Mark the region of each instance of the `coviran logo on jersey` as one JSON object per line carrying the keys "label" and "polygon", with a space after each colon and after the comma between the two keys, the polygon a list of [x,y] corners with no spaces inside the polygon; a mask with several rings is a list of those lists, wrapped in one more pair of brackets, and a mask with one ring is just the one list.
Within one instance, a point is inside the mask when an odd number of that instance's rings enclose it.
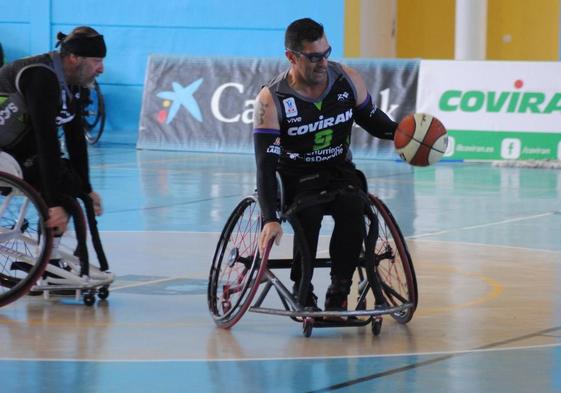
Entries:
{"label": "coviran logo on jersey", "polygon": [[352,109],[348,110],[335,116],[323,118],[323,116],[319,116],[319,120],[312,123],[307,124],[296,127],[290,127],[287,132],[289,136],[303,135],[308,133],[322,130],[344,122],[351,121],[353,113]]}
{"label": "coviran logo on jersey", "polygon": [[[446,112],[462,111],[463,112],[477,112],[484,111],[490,113],[533,113],[550,114],[554,112],[561,112],[561,91],[547,96],[544,92],[529,91],[525,92],[519,91],[503,91],[499,92],[493,91],[471,90],[466,91],[458,90],[447,90],[441,96],[439,102],[439,109]],[[515,80],[514,85],[515,89],[521,89],[525,83],[521,80]]]}

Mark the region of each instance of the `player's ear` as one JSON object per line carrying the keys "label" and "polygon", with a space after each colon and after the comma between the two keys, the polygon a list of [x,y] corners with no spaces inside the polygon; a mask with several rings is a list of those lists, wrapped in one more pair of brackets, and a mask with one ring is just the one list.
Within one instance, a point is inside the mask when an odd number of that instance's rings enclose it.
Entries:
{"label": "player's ear", "polygon": [[295,64],[296,62],[296,54],[293,52],[287,49],[285,52],[285,55],[287,59],[288,59],[291,64]]}
{"label": "player's ear", "polygon": [[68,58],[72,65],[76,65],[79,61],[79,56],[76,55],[71,53],[71,54],[68,55]]}

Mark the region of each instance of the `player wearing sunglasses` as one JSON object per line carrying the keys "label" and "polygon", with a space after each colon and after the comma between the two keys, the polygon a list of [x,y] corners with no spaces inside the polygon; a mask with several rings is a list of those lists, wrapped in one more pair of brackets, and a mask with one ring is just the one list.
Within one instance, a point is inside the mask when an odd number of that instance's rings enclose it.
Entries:
{"label": "player wearing sunglasses", "polygon": [[[275,171],[279,171],[284,182],[285,199],[289,203],[302,194],[311,194],[350,186],[360,188],[362,183],[351,160],[349,149],[352,126],[355,121],[373,136],[384,139],[392,139],[398,125],[378,108],[374,107],[362,77],[352,68],[328,60],[331,49],[322,25],[308,18],[293,21],[288,27],[285,34],[285,55],[290,63],[290,68],[269,82],[258,94],[254,122],[254,139],[257,168],[257,186],[259,201],[265,223],[260,238],[261,250],[273,238],[278,242],[283,232],[276,214],[277,190]],[[314,206],[298,213],[297,217],[303,227],[311,255],[315,257],[322,218],[327,211],[334,217],[335,225],[330,245],[330,252],[332,261],[331,284],[326,295],[325,310],[345,310],[353,274],[357,265],[365,230],[363,219],[364,206],[358,194],[341,194],[327,205]],[[301,277],[300,263],[294,263],[290,277],[297,288]],[[316,296],[310,291],[304,304],[317,310]]]}

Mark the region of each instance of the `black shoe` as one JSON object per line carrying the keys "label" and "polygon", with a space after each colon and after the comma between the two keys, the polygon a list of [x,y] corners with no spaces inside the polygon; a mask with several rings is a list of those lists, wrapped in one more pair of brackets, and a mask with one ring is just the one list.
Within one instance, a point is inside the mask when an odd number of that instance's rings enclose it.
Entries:
{"label": "black shoe", "polygon": [[326,293],[325,306],[325,311],[347,311],[347,298],[350,292],[350,288],[353,280],[347,279],[340,279],[332,278],[332,282],[329,287]]}
{"label": "black shoe", "polygon": [[[321,311],[317,304],[318,297],[313,293],[313,287],[311,284],[308,293],[307,298],[305,304],[304,302],[304,307],[312,311]],[[298,289],[297,285],[294,285],[293,289],[293,293],[296,298],[298,294]]]}

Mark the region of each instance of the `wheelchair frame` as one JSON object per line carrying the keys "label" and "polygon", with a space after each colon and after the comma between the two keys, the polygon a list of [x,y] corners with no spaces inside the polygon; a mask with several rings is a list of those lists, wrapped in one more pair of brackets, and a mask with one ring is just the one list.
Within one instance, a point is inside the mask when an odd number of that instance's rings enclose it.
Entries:
{"label": "wheelchair frame", "polygon": [[[311,335],[313,327],[363,326],[371,323],[373,335],[380,335],[383,315],[391,315],[398,323],[407,323],[412,317],[418,304],[418,292],[414,267],[404,238],[391,212],[381,199],[364,191],[355,189],[330,192],[325,191],[317,195],[295,201],[281,216],[281,221],[290,221],[295,233],[295,239],[303,239],[301,228],[295,216],[297,212],[314,204],[330,202],[340,192],[358,192],[365,203],[365,221],[369,226],[358,268],[359,280],[357,306],[353,311],[313,311],[303,306],[299,299],[306,299],[311,275],[311,267],[331,267],[330,258],[312,258],[304,242],[298,242],[297,246],[302,254],[302,281],[295,296],[271,270],[291,268],[293,259],[269,259],[272,242],[267,246],[263,256],[259,255],[257,243],[262,224],[256,195],[250,195],[240,201],[230,216],[221,234],[214,256],[210,272],[207,296],[209,309],[216,325],[222,328],[230,328],[238,322],[246,311],[285,316],[302,323],[303,333],[307,338]],[[263,303],[273,287],[278,294],[284,309],[263,307]],[[368,309],[366,304],[369,293],[374,295],[374,308]],[[282,182],[279,181],[280,205],[283,206]],[[263,288],[252,305],[253,301],[263,283]],[[359,172],[365,182],[364,175]]]}
{"label": "wheelchair frame", "polygon": [[[44,201],[34,189],[22,179],[4,172],[0,172],[0,189],[4,198],[0,207],[0,287],[0,306],[10,303],[27,294],[36,295],[41,294],[48,299],[51,294],[58,295],[72,294],[78,299],[82,297],[84,304],[90,306],[95,303],[95,294],[101,299],[108,299],[110,285],[114,280],[114,275],[108,271],[109,267],[100,240],[92,202],[87,195],[79,195],[87,214],[85,219],[80,203],[74,198],[66,197],[62,204],[73,218],[76,236],[76,248],[72,251],[59,248],[61,259],[67,264],[62,268],[49,263],[53,238],[52,231],[46,227],[45,222],[48,216],[48,210]],[[90,266],[86,243],[87,233],[86,220],[88,224],[100,267]],[[29,228],[39,241],[25,233]],[[13,218],[3,216],[9,211],[13,211]],[[10,205],[18,195],[22,198]],[[34,257],[30,257],[31,249],[35,249]],[[31,223],[28,216],[35,217]]]}

